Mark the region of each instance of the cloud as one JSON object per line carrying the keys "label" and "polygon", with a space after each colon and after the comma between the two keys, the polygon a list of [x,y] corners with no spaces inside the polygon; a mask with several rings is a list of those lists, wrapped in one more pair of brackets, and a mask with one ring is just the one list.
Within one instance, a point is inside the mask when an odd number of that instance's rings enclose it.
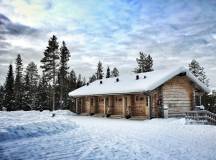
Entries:
{"label": "cloud", "polygon": [[9,63],[14,60],[18,52],[22,54],[25,60],[30,59],[39,62],[42,57],[49,38],[52,34],[56,34],[60,44],[64,39],[71,52],[70,66],[78,72],[88,76],[95,72],[95,68],[99,60],[103,60],[104,68],[109,65],[111,68],[115,66],[120,69],[121,74],[131,72],[136,66],[135,60],[140,50],[152,55],[154,60],[154,68],[162,68],[171,67],[177,64],[182,65],[187,65],[194,57],[206,68],[206,72],[210,79],[211,85],[216,87],[214,71],[216,58],[216,19],[215,15],[216,9],[216,2],[212,0],[206,1],[188,0],[146,1],[134,0],[130,1],[120,0],[109,1],[93,0],[80,1],[72,0],[59,1],[47,0],[16,0],[12,1],[2,0],[0,7],[1,12],[0,17],[0,58],[5,58],[5,62]]}
{"label": "cloud", "polygon": [[13,23],[9,18],[4,15],[0,13],[0,26],[1,30],[0,33],[1,37],[3,35],[23,35],[34,34],[38,31],[35,29],[18,23]]}

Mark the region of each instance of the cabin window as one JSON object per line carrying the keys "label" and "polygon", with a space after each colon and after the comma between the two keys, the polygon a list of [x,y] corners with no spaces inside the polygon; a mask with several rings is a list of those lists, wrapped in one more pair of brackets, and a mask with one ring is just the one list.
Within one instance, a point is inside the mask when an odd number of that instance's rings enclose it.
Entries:
{"label": "cabin window", "polygon": [[100,98],[100,101],[103,102],[105,100],[102,98]]}
{"label": "cabin window", "polygon": [[122,101],[122,98],[119,98],[119,101]]}
{"label": "cabin window", "polygon": [[137,96],[135,96],[135,100],[138,101],[139,99],[139,97]]}
{"label": "cabin window", "polygon": [[92,106],[93,104],[93,98],[91,98],[91,102],[90,102]]}
{"label": "cabin window", "polygon": [[144,99],[144,97],[140,97],[140,101],[143,101]]}

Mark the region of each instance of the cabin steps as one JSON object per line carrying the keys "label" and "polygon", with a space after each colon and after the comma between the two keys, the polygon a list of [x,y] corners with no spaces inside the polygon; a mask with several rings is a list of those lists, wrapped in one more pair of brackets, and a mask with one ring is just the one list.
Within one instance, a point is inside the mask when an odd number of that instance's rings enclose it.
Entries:
{"label": "cabin steps", "polygon": [[149,118],[146,116],[133,116],[129,119],[132,120],[145,120]]}
{"label": "cabin steps", "polygon": [[91,116],[95,117],[104,117],[106,116],[102,113],[95,113],[95,114]]}
{"label": "cabin steps", "polygon": [[122,117],[122,115],[110,115],[109,119],[110,118],[117,119],[121,119]]}
{"label": "cabin steps", "polygon": [[168,117],[171,118],[184,118],[185,117],[185,113],[178,113],[172,112],[174,113],[168,113]]}
{"label": "cabin steps", "polygon": [[89,116],[91,114],[87,113],[80,113],[81,116]]}

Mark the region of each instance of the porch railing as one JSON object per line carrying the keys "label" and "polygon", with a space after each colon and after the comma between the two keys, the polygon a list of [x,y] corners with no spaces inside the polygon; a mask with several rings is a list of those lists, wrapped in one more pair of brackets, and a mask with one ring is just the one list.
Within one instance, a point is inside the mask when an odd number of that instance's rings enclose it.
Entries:
{"label": "porch railing", "polygon": [[185,116],[186,122],[187,124],[192,123],[196,123],[207,124],[216,125],[216,114],[213,113],[206,110],[201,110],[199,111],[192,111],[186,112]]}

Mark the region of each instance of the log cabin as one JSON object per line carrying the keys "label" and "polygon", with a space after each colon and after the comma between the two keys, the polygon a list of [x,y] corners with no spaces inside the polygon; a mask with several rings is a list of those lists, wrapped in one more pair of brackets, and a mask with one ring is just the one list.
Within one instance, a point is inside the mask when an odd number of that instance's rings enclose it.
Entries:
{"label": "log cabin", "polygon": [[202,96],[210,92],[209,88],[195,77],[186,67],[178,67],[170,69],[164,69],[143,73],[127,75],[123,75],[118,77],[100,79],[86,85],[71,92],[69,94],[75,101],[75,107],[76,113],[86,115],[91,115],[132,118],[140,117],[145,119],[148,118],[154,118],[165,117],[165,112],[168,113],[168,117],[171,117],[181,115],[188,111],[194,110],[195,106],[202,105]]}

